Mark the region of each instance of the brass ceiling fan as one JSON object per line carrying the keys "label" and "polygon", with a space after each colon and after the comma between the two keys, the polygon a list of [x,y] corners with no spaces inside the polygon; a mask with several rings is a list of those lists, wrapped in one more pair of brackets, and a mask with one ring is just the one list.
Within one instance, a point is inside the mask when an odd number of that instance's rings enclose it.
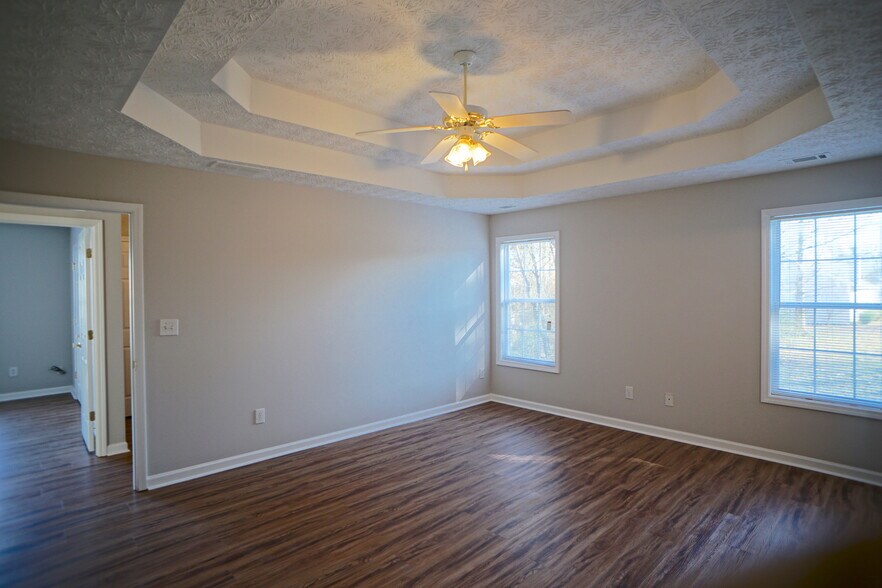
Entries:
{"label": "brass ceiling fan", "polygon": [[443,92],[428,92],[447,114],[440,125],[418,126],[359,132],[358,135],[430,131],[443,131],[451,133],[440,141],[420,163],[427,164],[436,162],[443,157],[448,164],[468,170],[469,164],[478,165],[492,154],[482,143],[488,144],[522,161],[527,161],[538,155],[536,151],[515,140],[501,134],[496,130],[517,127],[562,125],[572,122],[572,113],[567,110],[559,110],[488,117],[486,109],[467,103],[468,68],[472,65],[475,55],[475,51],[461,50],[454,53],[454,58],[463,68],[463,96],[461,100],[457,95]]}

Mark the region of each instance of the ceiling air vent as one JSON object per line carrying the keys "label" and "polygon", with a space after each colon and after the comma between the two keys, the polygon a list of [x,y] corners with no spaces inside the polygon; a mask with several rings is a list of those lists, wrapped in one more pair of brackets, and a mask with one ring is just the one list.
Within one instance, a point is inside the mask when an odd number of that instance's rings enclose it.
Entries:
{"label": "ceiling air vent", "polygon": [[806,163],[816,161],[821,161],[830,159],[830,153],[827,152],[823,153],[809,155],[783,160],[783,162],[789,165]]}

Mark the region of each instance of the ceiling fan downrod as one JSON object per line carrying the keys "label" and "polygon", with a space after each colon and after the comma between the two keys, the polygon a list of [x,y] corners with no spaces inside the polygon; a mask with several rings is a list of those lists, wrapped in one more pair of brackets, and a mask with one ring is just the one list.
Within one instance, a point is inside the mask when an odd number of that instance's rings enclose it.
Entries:
{"label": "ceiling fan downrod", "polygon": [[476,53],[471,50],[459,50],[454,55],[454,59],[463,67],[463,105],[468,108],[467,90],[468,74],[468,69],[473,63]]}

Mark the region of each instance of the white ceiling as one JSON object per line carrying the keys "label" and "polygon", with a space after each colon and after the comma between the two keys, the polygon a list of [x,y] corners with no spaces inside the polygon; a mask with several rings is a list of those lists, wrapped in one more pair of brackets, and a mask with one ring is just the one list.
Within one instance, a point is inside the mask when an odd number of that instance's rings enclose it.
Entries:
{"label": "white ceiling", "polygon": [[410,124],[434,124],[442,117],[438,107],[426,92],[433,90],[462,93],[461,68],[452,58],[455,51],[465,48],[477,51],[470,87],[470,101],[498,114],[538,110],[571,109],[578,119],[588,114],[691,88],[706,80],[718,68],[670,10],[659,0],[625,0],[618,2],[503,0],[438,0],[354,2],[350,0],[288,0],[282,3],[234,54],[237,61],[255,77]]}
{"label": "white ceiling", "polygon": [[[882,154],[882,115],[877,107],[882,94],[882,3],[814,0],[655,0],[618,2],[499,0],[480,2],[417,0],[338,1],[328,0],[259,0],[167,1],[122,0],[112,3],[13,0],[0,7],[0,47],[6,57],[0,65],[0,137],[78,151],[324,186],[371,195],[489,213],[511,204],[519,209],[788,169],[783,159],[824,150],[836,161]],[[223,89],[212,78],[232,63],[278,92],[323,100],[329,109],[409,124],[433,123],[439,112],[426,90],[458,91],[460,82],[449,55],[459,48],[474,48],[480,53],[470,84],[470,101],[500,113],[569,107],[582,120],[564,149],[527,165],[508,166],[501,156],[481,174],[446,176],[447,166],[420,167],[420,141],[370,142],[353,137],[358,128],[337,127],[307,113],[271,114]],[[208,140],[243,132],[301,154],[323,154],[326,166],[253,159],[251,152],[237,158],[266,167],[255,169],[217,166]],[[149,92],[201,126],[202,144],[196,147],[144,118],[145,127],[120,113],[128,97]],[[705,112],[660,125],[654,118],[672,103],[683,113],[703,88],[726,88],[734,89]],[[792,124],[806,100],[821,101],[830,117],[800,128]],[[526,144],[544,144],[542,135],[533,131],[519,136]],[[733,138],[752,143],[750,148],[726,152]],[[791,121],[770,137],[767,121]],[[588,140],[580,135],[590,125],[604,136]],[[508,186],[550,186],[519,192]]]}

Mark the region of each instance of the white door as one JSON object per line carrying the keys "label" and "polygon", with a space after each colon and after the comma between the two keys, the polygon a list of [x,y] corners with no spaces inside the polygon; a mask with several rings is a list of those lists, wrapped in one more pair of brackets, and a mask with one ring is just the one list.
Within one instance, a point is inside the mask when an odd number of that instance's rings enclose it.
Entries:
{"label": "white door", "polygon": [[93,341],[88,334],[92,324],[91,291],[91,259],[86,257],[90,247],[90,230],[81,228],[72,228],[73,297],[73,314],[74,384],[76,396],[81,406],[81,424],[82,436],[89,452],[95,452],[95,431],[93,414],[94,408],[94,389],[92,374],[92,365]]}

